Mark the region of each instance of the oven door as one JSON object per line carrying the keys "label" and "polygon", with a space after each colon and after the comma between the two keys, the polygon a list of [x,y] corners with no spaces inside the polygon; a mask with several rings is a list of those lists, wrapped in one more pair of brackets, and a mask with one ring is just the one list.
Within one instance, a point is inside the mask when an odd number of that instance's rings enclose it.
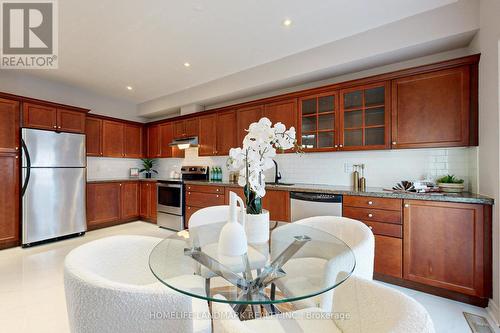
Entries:
{"label": "oven door", "polygon": [[183,193],[182,184],[174,183],[159,183],[157,188],[158,192],[157,201],[158,212],[168,213],[177,215],[182,216],[183,198]]}

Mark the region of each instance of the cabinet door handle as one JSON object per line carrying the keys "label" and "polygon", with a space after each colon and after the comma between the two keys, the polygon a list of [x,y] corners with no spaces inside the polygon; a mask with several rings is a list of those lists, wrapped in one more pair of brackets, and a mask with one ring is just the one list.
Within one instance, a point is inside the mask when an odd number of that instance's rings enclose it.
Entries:
{"label": "cabinet door handle", "polygon": [[191,210],[191,207],[186,208],[189,210]]}
{"label": "cabinet door handle", "polygon": [[219,192],[219,189],[216,189],[217,192]]}
{"label": "cabinet door handle", "polygon": [[396,145],[397,144],[394,140],[392,143],[392,145]]}
{"label": "cabinet door handle", "polygon": [[188,192],[188,195],[191,195],[191,192]]}
{"label": "cabinet door handle", "polygon": [[219,198],[219,195],[216,195],[217,198]]}
{"label": "cabinet door handle", "polygon": [[373,216],[374,215],[370,213],[369,212],[368,217],[372,218]]}
{"label": "cabinet door handle", "polygon": [[119,186],[121,187],[122,185],[120,182]]}
{"label": "cabinet door handle", "polygon": [[374,203],[372,201],[368,201],[368,205],[372,205]]}
{"label": "cabinet door handle", "polygon": [[55,126],[54,124],[53,128],[57,128],[56,124]]}
{"label": "cabinet door handle", "polygon": [[20,156],[15,156],[16,159],[20,158],[18,157]]}
{"label": "cabinet door handle", "polygon": [[344,146],[341,144],[338,146],[341,148]]}
{"label": "cabinet door handle", "polygon": [[372,226],[368,226],[371,231],[373,228]]}
{"label": "cabinet door handle", "polygon": [[334,145],[334,148],[338,148],[338,145]]}
{"label": "cabinet door handle", "polygon": [[58,126],[59,129],[61,129],[61,126]]}
{"label": "cabinet door handle", "polygon": [[18,151],[19,149],[19,147],[15,147],[15,150]]}
{"label": "cabinet door handle", "polygon": [[405,208],[409,208],[409,204],[405,204],[404,206]]}

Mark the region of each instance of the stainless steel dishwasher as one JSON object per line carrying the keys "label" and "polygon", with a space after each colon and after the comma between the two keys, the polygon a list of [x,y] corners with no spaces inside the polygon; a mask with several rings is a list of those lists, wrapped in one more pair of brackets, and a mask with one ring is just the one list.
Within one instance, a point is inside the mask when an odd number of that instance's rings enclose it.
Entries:
{"label": "stainless steel dishwasher", "polygon": [[342,195],[304,192],[290,192],[291,204],[291,221],[293,222],[304,218],[318,216],[342,216]]}

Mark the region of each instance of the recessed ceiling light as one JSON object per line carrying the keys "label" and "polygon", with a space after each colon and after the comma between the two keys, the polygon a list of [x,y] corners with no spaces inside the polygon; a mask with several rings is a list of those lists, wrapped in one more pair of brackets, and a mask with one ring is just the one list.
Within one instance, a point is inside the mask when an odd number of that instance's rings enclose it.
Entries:
{"label": "recessed ceiling light", "polygon": [[286,19],[282,22],[283,26],[287,27],[291,26],[292,22],[292,20],[290,19]]}
{"label": "recessed ceiling light", "polygon": [[192,65],[188,62],[185,62],[183,65],[186,67],[190,67]]}
{"label": "recessed ceiling light", "polygon": [[126,86],[127,90],[131,91],[132,89],[133,91],[133,87],[131,86],[127,86],[127,88]]}

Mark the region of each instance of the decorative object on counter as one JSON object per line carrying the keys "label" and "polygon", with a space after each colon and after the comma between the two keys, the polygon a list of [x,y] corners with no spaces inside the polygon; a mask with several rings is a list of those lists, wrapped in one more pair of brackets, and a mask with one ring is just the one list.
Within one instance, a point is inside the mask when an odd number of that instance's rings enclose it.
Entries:
{"label": "decorative object on counter", "polygon": [[409,181],[402,181],[396,185],[391,189],[399,192],[416,192],[415,188],[414,187],[413,182]]}
{"label": "decorative object on counter", "polygon": [[133,178],[138,178],[139,176],[139,169],[137,168],[130,168],[130,177]]}
{"label": "decorative object on counter", "polygon": [[355,192],[359,190],[359,172],[357,169],[357,165],[353,165],[352,180],[353,191],[355,191]]}
{"label": "decorative object on counter", "polygon": [[244,187],[247,209],[246,207],[247,214],[262,214],[262,203],[261,198],[265,196],[265,181],[264,171],[274,167],[273,157],[275,157],[277,149],[285,150],[293,148],[299,150],[295,137],[295,127],[286,130],[285,125],[279,122],[272,126],[271,122],[268,118],[264,117],[257,122],[253,123],[249,126],[248,132],[243,141],[243,148],[231,148],[227,162],[228,169],[234,171],[240,171],[238,182],[239,185]]}
{"label": "decorative object on counter", "polygon": [[175,179],[180,179],[181,177],[181,173],[179,171],[173,170],[170,173],[170,178]]}
{"label": "decorative object on counter", "polygon": [[436,181],[441,191],[449,193],[459,193],[463,192],[464,188],[464,181],[465,180],[456,178],[454,175],[447,175],[440,178]]}
{"label": "decorative object on counter", "polygon": [[[246,253],[248,249],[247,236],[245,230],[245,207],[242,199],[232,191],[229,194],[229,213],[228,220],[220,232],[218,246],[218,253],[225,256],[240,256]],[[238,203],[240,207],[240,223],[238,220]]]}
{"label": "decorative object on counter", "polygon": [[156,159],[143,158],[145,159],[141,159],[143,165],[143,169],[142,169],[138,172],[143,173],[144,171],[145,175],[145,178],[150,178],[152,177],[152,173],[154,173],[158,174],[158,172],[152,168],[156,165]]}
{"label": "decorative object on counter", "polygon": [[237,182],[239,177],[239,173],[235,171],[230,171],[229,176],[229,181],[233,183],[236,183]]}
{"label": "decorative object on counter", "polygon": [[352,166],[353,168],[352,178],[353,182],[352,183],[353,187],[353,191],[357,192],[358,191],[366,192],[366,179],[364,176],[364,169],[365,165],[363,164],[356,164]]}

